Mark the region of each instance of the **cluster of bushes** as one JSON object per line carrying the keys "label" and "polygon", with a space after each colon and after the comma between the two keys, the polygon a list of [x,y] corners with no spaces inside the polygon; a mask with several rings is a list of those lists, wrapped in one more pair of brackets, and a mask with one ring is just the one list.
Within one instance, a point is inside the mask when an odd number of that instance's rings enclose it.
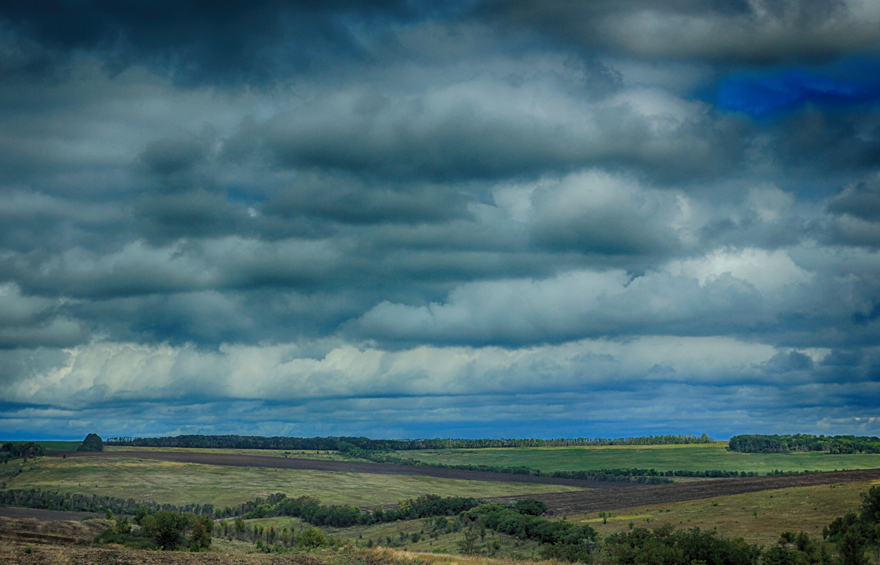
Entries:
{"label": "cluster of bushes", "polygon": [[715,532],[704,532],[697,528],[686,530],[677,529],[668,524],[652,530],[637,528],[630,531],[609,535],[605,541],[605,552],[609,560],[616,565],[673,565],[684,564],[741,565],[755,565],[762,551],[755,545],[749,545],[742,538],[726,539],[718,537]]}
{"label": "cluster of bushes", "polygon": [[[463,515],[465,522],[471,523],[471,531],[474,526],[491,529],[514,537],[521,540],[532,540],[543,544],[542,555],[545,559],[560,558],[570,561],[591,562],[592,554],[598,542],[598,534],[592,527],[565,521],[551,521],[539,517],[547,509],[541,502],[525,500],[506,505],[498,503],[489,503],[473,508]],[[465,535],[465,543],[469,539]],[[469,547],[464,547],[465,552]]]}
{"label": "cluster of bushes", "polygon": [[732,437],[729,441],[728,448],[733,451],[748,453],[774,453],[796,451],[826,451],[833,454],[875,453],[880,453],[880,437],[861,437],[848,435],[836,436],[816,436],[805,434],[793,435],[740,435]]}
{"label": "cluster of bushes", "polygon": [[862,494],[862,503],[858,513],[850,512],[843,516],[837,518],[823,529],[823,537],[836,543],[841,557],[845,565],[866,565],[868,561],[865,555],[867,547],[880,545],[880,486],[872,486],[868,492]]}
{"label": "cluster of bushes", "polygon": [[368,451],[397,451],[435,449],[466,449],[512,447],[548,447],[571,446],[682,444],[711,443],[716,441],[705,434],[698,436],[681,434],[611,439],[569,438],[547,439],[407,439],[388,440],[359,437],[316,437],[312,438],[223,435],[186,435],[156,438],[140,438],[124,437],[108,438],[107,444],[119,446],[167,447],[299,450],[340,450],[343,443]]}
{"label": "cluster of bushes", "polygon": [[0,460],[5,464],[11,460],[17,458],[32,459],[44,454],[44,447],[32,441],[30,442],[20,442],[16,443],[8,442],[0,446]]}
{"label": "cluster of bushes", "polygon": [[[132,525],[126,517],[117,518],[115,524],[96,537],[96,543],[117,543],[138,548],[156,548],[164,550],[173,550],[206,551],[211,545],[214,522],[210,516],[161,510],[156,512],[150,512],[146,506],[141,506],[134,517],[134,523],[141,527],[137,532],[133,531]],[[112,518],[112,513],[108,511],[108,518]]]}
{"label": "cluster of bushes", "polygon": [[[297,517],[311,524],[318,526],[347,527],[436,516],[453,516],[477,506],[483,501],[467,497],[441,497],[437,495],[426,495],[413,499],[407,499],[400,502],[397,508],[385,509],[378,508],[372,512],[364,511],[354,506],[322,505],[317,498],[305,496],[290,499],[281,493],[271,495],[265,500],[259,499],[238,508],[239,512],[246,505],[248,510],[240,515],[246,519],[280,516]],[[231,515],[232,509],[226,509],[217,516]]]}
{"label": "cluster of bushes", "polygon": [[211,516],[215,512],[212,504],[189,504],[181,506],[137,501],[131,498],[125,499],[108,496],[89,495],[43,491],[36,489],[23,490],[13,489],[2,489],[0,493],[0,506],[9,506],[53,510],[93,512],[104,512],[108,510],[116,514],[134,515],[142,506],[150,512],[167,511]]}

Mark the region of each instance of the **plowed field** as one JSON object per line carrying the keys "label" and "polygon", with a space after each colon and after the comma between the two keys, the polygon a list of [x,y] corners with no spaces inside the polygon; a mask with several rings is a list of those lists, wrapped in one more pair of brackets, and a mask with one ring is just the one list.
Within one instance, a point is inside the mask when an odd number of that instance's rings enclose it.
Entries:
{"label": "plowed field", "polygon": [[608,489],[600,491],[588,491],[533,495],[533,498],[543,501],[548,507],[548,515],[563,515],[603,511],[657,504],[662,504],[769,490],[797,487],[818,486],[854,482],[865,482],[880,479],[880,469],[862,470],[742,478],[716,479],[652,486],[641,486],[625,489]]}

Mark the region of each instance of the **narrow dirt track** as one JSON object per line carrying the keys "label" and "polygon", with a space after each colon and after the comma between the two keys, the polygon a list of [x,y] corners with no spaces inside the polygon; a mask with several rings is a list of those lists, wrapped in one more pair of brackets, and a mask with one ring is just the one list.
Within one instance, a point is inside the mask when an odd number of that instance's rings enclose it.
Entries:
{"label": "narrow dirt track", "polygon": [[82,452],[46,451],[45,455],[55,457],[121,457],[162,460],[172,462],[227,466],[276,468],[306,470],[359,473],[423,476],[451,479],[557,485],[591,489],[614,489],[639,486],[631,483],[580,480],[549,477],[437,468],[433,467],[339,461],[313,459],[214,453],[178,452],[125,452],[121,451],[105,452]]}
{"label": "narrow dirt track", "polygon": [[[663,504],[768,490],[797,487],[819,486],[853,482],[865,482],[880,479],[880,469],[844,471],[727,479],[717,479],[624,489],[541,494],[531,496],[547,504],[549,515],[566,515],[604,511],[657,504]],[[499,501],[508,500],[513,497],[498,497]]]}

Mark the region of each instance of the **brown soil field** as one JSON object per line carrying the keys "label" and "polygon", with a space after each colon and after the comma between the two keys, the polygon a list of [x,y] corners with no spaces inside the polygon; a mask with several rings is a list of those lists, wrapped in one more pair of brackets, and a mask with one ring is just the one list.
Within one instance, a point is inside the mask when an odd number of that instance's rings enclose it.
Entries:
{"label": "brown soil field", "polygon": [[[548,505],[548,515],[554,516],[597,512],[657,504],[662,504],[748,493],[757,491],[869,481],[880,479],[880,469],[828,472],[741,478],[717,479],[652,486],[640,486],[635,488],[544,494],[532,496]],[[502,497],[495,500],[503,501],[512,497]]]}
{"label": "brown soil field", "polygon": [[132,452],[115,451],[111,452],[77,452],[47,451],[44,455],[54,457],[123,457],[147,459],[154,459],[171,462],[244,467],[257,467],[340,472],[421,476],[451,479],[483,481],[559,485],[593,489],[612,489],[638,486],[631,483],[580,480],[549,477],[451,469],[431,467],[299,458],[288,458],[215,453],[142,451]]}
{"label": "brown soil field", "polygon": [[62,511],[25,508],[5,507],[0,507],[0,517],[19,519],[31,518],[39,520],[59,521],[82,520],[85,518],[97,518],[105,516],[103,514],[88,512]]}

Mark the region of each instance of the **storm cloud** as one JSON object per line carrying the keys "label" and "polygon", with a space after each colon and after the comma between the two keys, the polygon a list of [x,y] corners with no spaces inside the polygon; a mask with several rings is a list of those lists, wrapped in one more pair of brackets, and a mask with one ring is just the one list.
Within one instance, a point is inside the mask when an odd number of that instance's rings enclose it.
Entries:
{"label": "storm cloud", "polygon": [[851,1],[477,2],[172,2],[6,1],[0,9],[0,429],[10,438],[227,433],[385,436],[626,436],[655,433],[878,433],[880,389],[880,85],[880,11],[868,3]]}

